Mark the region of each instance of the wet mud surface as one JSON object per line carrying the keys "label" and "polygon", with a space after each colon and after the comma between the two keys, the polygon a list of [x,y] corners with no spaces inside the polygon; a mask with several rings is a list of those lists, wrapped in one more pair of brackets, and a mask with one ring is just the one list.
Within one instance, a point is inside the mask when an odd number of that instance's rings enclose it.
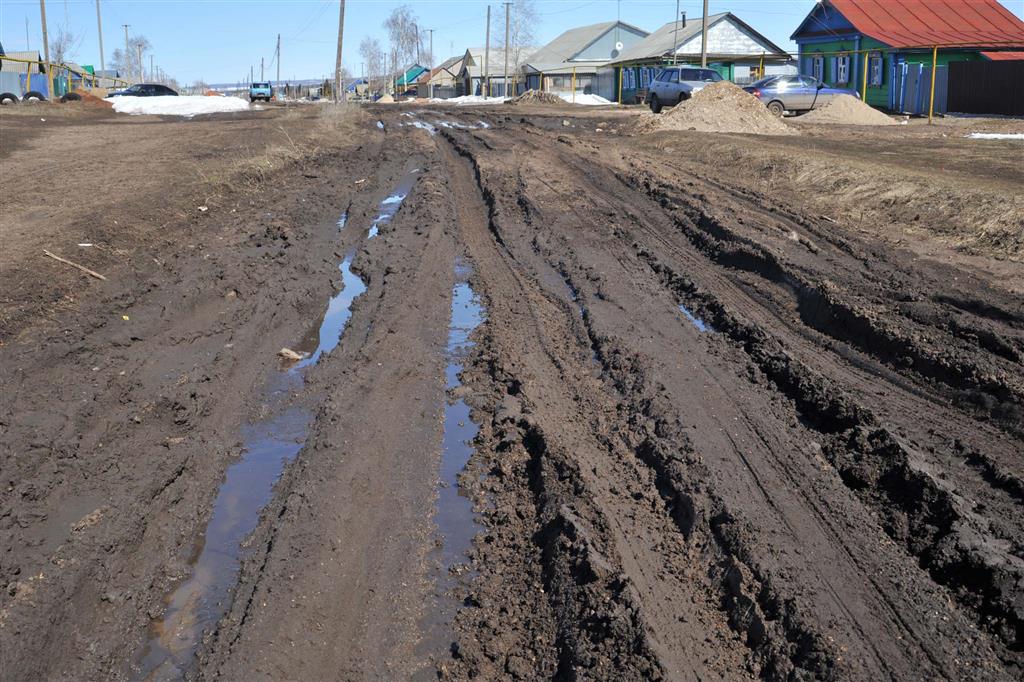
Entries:
{"label": "wet mud surface", "polygon": [[[915,154],[951,154],[932,181],[961,185],[963,218],[915,220],[887,198],[861,198],[869,218],[800,194],[797,176],[766,176],[770,163],[807,162],[791,140],[758,141],[760,160],[750,173],[749,137],[689,134],[632,136],[627,112],[385,107],[330,119],[278,109],[236,119],[195,121],[191,130],[204,144],[245,157],[244,138],[290,129],[298,141],[266,170],[192,150],[129,164],[199,164],[162,199],[166,222],[122,235],[121,215],[102,224],[101,251],[74,253],[110,276],[106,283],[61,271],[47,283],[27,253],[86,240],[85,218],[111,209],[92,199],[86,216],[57,204],[9,255],[0,366],[4,489],[0,490],[0,677],[7,679],[189,679],[1012,680],[1024,673],[1024,310],[1012,214],[975,198],[1007,192],[1015,177],[1009,151],[913,133],[859,131],[828,146],[825,131],[811,131],[815,145],[857,163],[866,147],[905,144]],[[0,148],[8,167],[58,148],[49,131],[28,131],[23,144]],[[879,177],[918,182],[898,158],[881,157]],[[178,123],[137,121],[124,131],[141,139]],[[113,135],[120,119],[98,117],[94,124]]]}

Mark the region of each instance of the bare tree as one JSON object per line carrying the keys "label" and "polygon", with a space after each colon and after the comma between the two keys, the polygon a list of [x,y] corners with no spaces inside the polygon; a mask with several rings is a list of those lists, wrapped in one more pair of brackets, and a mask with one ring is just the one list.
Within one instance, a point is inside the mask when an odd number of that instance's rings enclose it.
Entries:
{"label": "bare tree", "polygon": [[134,36],[129,41],[127,56],[123,50],[119,48],[114,50],[111,61],[111,67],[117,70],[122,78],[130,78],[135,74],[142,73],[139,59],[140,47],[144,61],[146,52],[150,49],[151,45],[145,37],[141,36]]}
{"label": "bare tree", "polygon": [[56,33],[50,40],[49,46],[51,59],[53,63],[64,63],[71,58],[74,53],[81,42],[81,38],[76,38],[76,36],[64,26],[61,26]]}
{"label": "bare tree", "polygon": [[369,89],[374,92],[381,87],[381,81],[385,76],[387,67],[385,53],[378,39],[368,36],[361,41],[359,50],[366,71],[363,75],[367,76]]}
{"label": "bare tree", "polygon": [[417,61],[423,51],[422,36],[418,28],[418,22],[416,16],[407,4],[394,9],[383,25],[388,33],[390,46],[389,53],[391,65],[391,73],[393,74]]}
{"label": "bare tree", "polygon": [[[535,5],[534,0],[513,0],[509,25],[509,70],[520,68],[528,57],[528,48],[533,47],[536,40],[535,28],[538,23],[538,16]],[[492,23],[491,40],[492,44],[500,49],[505,48],[505,21],[498,21]]]}

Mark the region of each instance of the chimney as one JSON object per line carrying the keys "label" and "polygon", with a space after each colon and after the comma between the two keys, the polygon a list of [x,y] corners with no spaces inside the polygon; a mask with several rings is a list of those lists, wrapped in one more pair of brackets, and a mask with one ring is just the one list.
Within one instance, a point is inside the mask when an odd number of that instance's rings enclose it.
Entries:
{"label": "chimney", "polygon": [[684,11],[682,12],[681,13],[681,25],[684,29],[686,26],[686,22],[687,24],[686,17],[686,12]]}

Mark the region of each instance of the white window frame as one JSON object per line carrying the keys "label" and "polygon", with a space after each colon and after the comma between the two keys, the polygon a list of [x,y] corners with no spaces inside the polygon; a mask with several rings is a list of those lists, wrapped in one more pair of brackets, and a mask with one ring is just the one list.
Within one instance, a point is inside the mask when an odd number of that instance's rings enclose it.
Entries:
{"label": "white window frame", "polygon": [[837,69],[836,80],[835,82],[843,84],[849,83],[850,77],[850,55],[839,55],[837,61]]}
{"label": "white window frame", "polygon": [[869,60],[868,85],[879,87],[883,85],[884,75],[884,60],[881,53],[869,53]]}
{"label": "white window frame", "polygon": [[812,57],[812,76],[820,82],[824,82],[824,56],[817,54]]}

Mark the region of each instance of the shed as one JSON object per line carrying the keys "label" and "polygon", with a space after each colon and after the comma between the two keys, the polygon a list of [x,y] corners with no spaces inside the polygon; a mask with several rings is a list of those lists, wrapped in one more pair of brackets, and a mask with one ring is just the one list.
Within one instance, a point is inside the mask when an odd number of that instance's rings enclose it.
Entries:
{"label": "shed", "polygon": [[867,75],[866,101],[873,106],[911,113],[926,113],[929,106],[933,49],[938,47],[935,111],[946,111],[950,63],[970,61],[1000,61],[1024,50],[1024,22],[995,0],[820,0],[790,37],[798,44],[800,71],[834,85],[862,89]]}
{"label": "shed", "polygon": [[[647,31],[621,21],[608,21],[569,29],[531,55],[522,68],[527,88],[567,93],[573,91],[599,94],[608,99],[615,99],[614,69],[608,68],[608,63],[649,35]],[[606,71],[608,78],[600,78]]]}
{"label": "shed", "polygon": [[441,98],[448,98],[464,94],[459,92],[459,77],[464,57],[463,53],[445,60],[439,65],[431,70],[428,75],[426,81],[428,88],[432,88],[434,97]]}
{"label": "shed", "polygon": [[[724,78],[740,82],[748,82],[766,73],[783,72],[792,58],[780,47],[729,11],[707,16],[707,54],[708,66],[718,71]],[[611,64],[622,68],[623,90],[623,101],[642,95],[660,69],[669,64],[700,64],[702,44],[702,17],[688,19],[684,19],[667,23],[633,46],[624,50]]]}
{"label": "shed", "polygon": [[418,64],[414,64],[409,67],[399,76],[395,79],[395,92],[405,92],[426,72],[426,68]]}
{"label": "shed", "polygon": [[489,94],[493,96],[505,96],[506,89],[511,93],[522,80],[519,74],[523,63],[527,62],[536,51],[535,47],[519,48],[514,52],[510,51],[508,65],[508,88],[504,82],[505,72],[505,50],[501,48],[492,48],[485,55],[485,48],[468,48],[462,59],[462,64],[458,77],[463,93],[469,95]]}

